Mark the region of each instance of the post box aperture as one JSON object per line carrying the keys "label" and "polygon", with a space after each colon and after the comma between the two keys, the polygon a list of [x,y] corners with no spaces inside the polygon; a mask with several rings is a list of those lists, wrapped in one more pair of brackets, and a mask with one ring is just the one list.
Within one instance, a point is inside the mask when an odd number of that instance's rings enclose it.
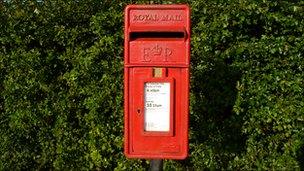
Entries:
{"label": "post box aperture", "polygon": [[125,38],[124,47],[124,112],[125,121],[125,153],[128,157],[135,158],[157,158],[182,159],[186,157],[188,153],[189,82],[190,37],[190,20],[189,7],[185,5],[128,5],[125,10],[125,26],[124,34]]}

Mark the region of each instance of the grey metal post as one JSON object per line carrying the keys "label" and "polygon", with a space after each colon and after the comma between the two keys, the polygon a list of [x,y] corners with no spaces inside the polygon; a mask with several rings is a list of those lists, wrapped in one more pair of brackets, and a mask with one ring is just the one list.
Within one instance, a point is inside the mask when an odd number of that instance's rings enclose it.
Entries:
{"label": "grey metal post", "polygon": [[163,171],[163,160],[161,159],[154,159],[150,161],[150,166],[149,171]]}

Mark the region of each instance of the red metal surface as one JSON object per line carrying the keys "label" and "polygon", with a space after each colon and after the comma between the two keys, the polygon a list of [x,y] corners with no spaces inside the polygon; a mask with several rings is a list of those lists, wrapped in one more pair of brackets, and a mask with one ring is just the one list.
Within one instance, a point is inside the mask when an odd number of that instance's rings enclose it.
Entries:
{"label": "red metal surface", "polygon": [[[187,157],[188,153],[188,128],[189,106],[189,72],[190,50],[190,13],[188,5],[128,5],[125,10],[125,26],[124,34],[125,38],[124,47],[124,131],[124,151],[127,157],[131,158],[176,159],[183,159]],[[145,109],[144,102],[144,84],[149,82],[157,82],[170,83],[170,130],[166,132],[154,131],[144,131],[144,113]],[[161,77],[155,77],[153,68],[161,68]]]}

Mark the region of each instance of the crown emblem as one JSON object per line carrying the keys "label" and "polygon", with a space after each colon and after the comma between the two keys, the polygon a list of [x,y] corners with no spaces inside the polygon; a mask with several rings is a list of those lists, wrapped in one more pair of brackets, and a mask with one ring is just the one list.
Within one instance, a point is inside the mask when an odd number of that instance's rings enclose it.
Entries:
{"label": "crown emblem", "polygon": [[152,53],[154,56],[158,56],[162,54],[162,48],[158,46],[160,45],[156,44],[157,45],[152,48]]}

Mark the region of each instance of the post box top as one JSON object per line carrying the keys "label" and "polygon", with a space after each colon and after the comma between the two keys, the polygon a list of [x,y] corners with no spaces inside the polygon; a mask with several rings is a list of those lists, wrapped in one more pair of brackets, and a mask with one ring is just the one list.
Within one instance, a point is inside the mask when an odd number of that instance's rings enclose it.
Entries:
{"label": "post box top", "polygon": [[124,61],[125,67],[142,66],[160,66],[189,67],[190,61],[190,11],[188,5],[128,5],[125,9],[125,23],[124,27],[125,43],[125,49]]}
{"label": "post box top", "polygon": [[154,27],[165,28],[169,26],[172,29],[176,28],[177,29],[185,29],[187,33],[190,29],[190,11],[188,5],[128,5],[125,10],[125,16],[126,14],[125,21],[126,25],[125,26],[129,28],[141,28],[152,29],[149,27]]}

